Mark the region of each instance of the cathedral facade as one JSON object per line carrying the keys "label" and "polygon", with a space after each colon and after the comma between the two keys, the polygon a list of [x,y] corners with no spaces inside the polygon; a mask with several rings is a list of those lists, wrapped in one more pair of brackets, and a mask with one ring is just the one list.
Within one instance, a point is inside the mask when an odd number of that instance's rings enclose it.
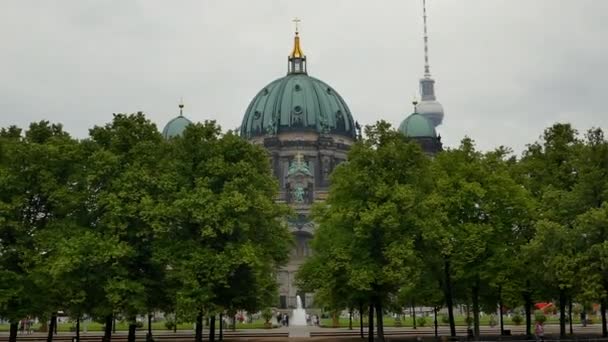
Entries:
{"label": "cathedral facade", "polygon": [[294,284],[295,275],[299,267],[311,253],[309,243],[314,233],[315,225],[310,219],[310,209],[313,204],[326,198],[329,185],[329,176],[335,167],[345,160],[350,147],[359,137],[358,127],[346,103],[336,90],[326,83],[308,75],[306,57],[301,50],[299,34],[296,30],[293,49],[288,58],[288,68],[287,75],[272,82],[261,89],[251,102],[245,113],[240,130],[240,135],[255,144],[262,145],[269,153],[273,172],[279,183],[280,189],[278,201],[290,205],[297,215],[288,221],[288,226],[294,237],[294,244],[289,263],[278,272],[279,292],[279,307],[284,309],[296,306],[296,296],[299,294],[305,308],[313,303],[311,294],[300,293]]}

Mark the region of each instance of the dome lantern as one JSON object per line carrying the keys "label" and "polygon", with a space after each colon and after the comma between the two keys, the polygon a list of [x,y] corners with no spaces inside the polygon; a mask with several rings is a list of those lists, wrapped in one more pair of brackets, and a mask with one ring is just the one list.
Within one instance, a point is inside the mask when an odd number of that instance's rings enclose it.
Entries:
{"label": "dome lantern", "polygon": [[288,74],[300,73],[307,74],[306,63],[306,57],[302,51],[300,44],[300,40],[299,33],[298,24],[301,20],[297,18],[294,18],[293,21],[295,24],[295,28],[294,45],[291,53],[288,57]]}

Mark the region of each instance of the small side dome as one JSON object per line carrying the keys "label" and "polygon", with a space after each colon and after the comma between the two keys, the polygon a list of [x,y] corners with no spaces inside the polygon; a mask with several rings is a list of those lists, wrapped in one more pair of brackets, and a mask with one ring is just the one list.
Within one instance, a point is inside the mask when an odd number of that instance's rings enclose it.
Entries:
{"label": "small side dome", "polygon": [[184,104],[179,104],[180,111],[180,115],[170,120],[165,126],[162,132],[162,134],[165,139],[169,139],[181,135],[184,131],[188,125],[193,124],[190,120],[183,116],[183,110]]}
{"label": "small side dome", "polygon": [[399,127],[399,131],[403,134],[408,137],[415,138],[421,138],[425,137],[432,138],[436,138],[437,136],[436,131],[433,124],[427,118],[422,115],[418,113],[413,113],[405,119],[402,122]]}

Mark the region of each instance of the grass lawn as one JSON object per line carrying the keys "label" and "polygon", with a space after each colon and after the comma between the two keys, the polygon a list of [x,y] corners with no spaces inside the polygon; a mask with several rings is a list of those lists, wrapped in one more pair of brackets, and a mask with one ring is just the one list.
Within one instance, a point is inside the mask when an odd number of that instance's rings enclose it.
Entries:
{"label": "grass lawn", "polygon": [[[264,329],[264,320],[255,320],[251,323],[237,323],[237,329]],[[84,331],[86,326],[87,331],[103,331],[103,324],[96,322],[81,322],[81,331]],[[68,332],[75,328],[75,323],[59,323],[58,330],[62,332]],[[413,327],[413,321],[412,317],[401,317],[401,327]],[[168,330],[165,325],[164,321],[152,322],[152,330]],[[387,327],[395,327],[395,319],[390,316],[384,316],[384,325]],[[128,326],[127,322],[121,321],[117,321],[116,331],[128,331]],[[193,323],[180,323],[177,330],[193,330]],[[559,324],[559,316],[549,315],[547,319],[546,323],[551,324]],[[479,318],[481,326],[489,326],[490,316],[485,315]],[[457,315],[455,319],[457,326],[466,326],[465,317]],[[332,319],[321,319],[321,326],[326,327],[332,327]],[[426,316],[424,326],[433,327],[433,316]],[[341,327],[348,327],[349,323],[348,318],[340,318],[339,323]],[[9,332],[9,324],[0,324],[0,332]],[[505,325],[514,325],[511,319],[505,316]],[[353,318],[353,327],[359,327],[359,322],[358,318]],[[437,317],[439,326],[446,326],[449,324],[441,322],[441,317]],[[591,316],[595,324],[602,321],[599,318]],[[420,321],[420,317],[417,315],[417,326],[421,328]],[[573,321],[574,324],[580,324],[580,320],[576,317]],[[147,324],[146,324],[138,330],[147,330]],[[364,316],[364,326],[367,326],[367,318]],[[39,329],[40,325],[34,325],[34,330]]]}
{"label": "grass lawn", "polygon": [[[251,323],[237,323],[236,329],[264,329],[264,320],[255,320]],[[103,324],[96,322],[86,322],[88,323],[81,322],[81,331],[84,331],[86,326],[87,331],[103,331]],[[58,331],[63,332],[68,332],[75,328],[75,323],[58,323]],[[165,321],[152,322],[152,330],[168,330],[165,325]],[[118,321],[116,324],[116,331],[128,331],[128,323],[123,321]],[[178,330],[193,330],[194,326],[194,323],[180,323],[178,326]],[[10,324],[0,324],[0,332],[8,332],[10,328]],[[40,324],[34,324],[34,331],[36,331],[40,328]],[[146,324],[138,330],[147,330],[147,324]],[[219,326],[216,321],[217,330]],[[230,328],[225,329],[230,331]]]}
{"label": "grass lawn", "polygon": [[[401,327],[413,327],[413,317],[401,317]],[[391,316],[384,316],[384,326],[389,327],[395,327],[395,319]],[[458,326],[468,326],[465,320],[466,316],[455,316],[455,324]],[[490,326],[490,315],[485,315],[480,317],[480,326]],[[559,315],[554,316],[547,316],[546,324],[559,324]],[[430,327],[434,325],[434,316],[426,316],[424,326]],[[332,319],[321,319],[321,326],[326,327],[332,327]],[[341,327],[349,327],[349,322],[348,318],[340,318],[339,323]],[[510,320],[512,319],[504,315],[504,325],[516,325]],[[447,326],[449,323],[443,323],[440,316],[438,316],[438,326]],[[359,318],[353,318],[353,326],[359,327]],[[574,317],[573,322],[575,324],[580,324],[580,319]],[[420,318],[418,315],[416,318],[418,328],[421,327],[420,322]],[[363,325],[367,327],[367,317],[364,316]],[[593,323],[598,322],[598,320],[594,318]],[[521,325],[526,324],[523,321]],[[497,326],[498,324],[498,316],[497,319]]]}

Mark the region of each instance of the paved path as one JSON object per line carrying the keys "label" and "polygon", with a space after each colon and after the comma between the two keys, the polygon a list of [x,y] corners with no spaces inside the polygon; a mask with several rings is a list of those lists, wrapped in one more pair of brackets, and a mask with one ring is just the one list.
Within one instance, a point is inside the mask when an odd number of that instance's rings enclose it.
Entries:
{"label": "paved path", "polygon": [[311,336],[309,332],[315,328],[311,326],[291,326],[287,328],[289,332],[288,336],[290,337],[288,338],[308,338]]}

